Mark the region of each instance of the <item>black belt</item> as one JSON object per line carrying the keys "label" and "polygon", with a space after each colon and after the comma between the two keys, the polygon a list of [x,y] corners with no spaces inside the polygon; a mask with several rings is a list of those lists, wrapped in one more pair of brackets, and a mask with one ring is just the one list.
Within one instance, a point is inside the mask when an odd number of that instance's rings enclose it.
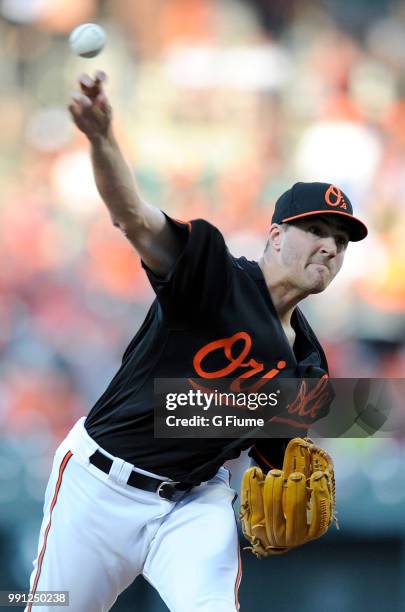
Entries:
{"label": "black belt", "polygon": [[[194,485],[176,481],[166,481],[151,477],[135,471],[132,471],[128,479],[127,484],[136,488],[152,492],[157,493],[159,497],[171,501],[179,501],[185,493],[191,489]],[[108,475],[114,461],[96,449],[94,454],[89,457],[89,462]]]}

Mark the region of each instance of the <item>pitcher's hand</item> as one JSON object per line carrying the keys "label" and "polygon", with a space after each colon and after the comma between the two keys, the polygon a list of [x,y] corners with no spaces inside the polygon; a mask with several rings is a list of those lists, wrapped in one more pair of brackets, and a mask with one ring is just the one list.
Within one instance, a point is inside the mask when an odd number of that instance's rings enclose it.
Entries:
{"label": "pitcher's hand", "polygon": [[73,93],[71,102],[68,107],[73,120],[76,125],[90,140],[107,136],[111,125],[112,115],[112,109],[110,105],[103,89],[103,84],[106,80],[106,74],[102,71],[97,71],[94,78],[86,74],[81,75],[78,81],[81,90]]}

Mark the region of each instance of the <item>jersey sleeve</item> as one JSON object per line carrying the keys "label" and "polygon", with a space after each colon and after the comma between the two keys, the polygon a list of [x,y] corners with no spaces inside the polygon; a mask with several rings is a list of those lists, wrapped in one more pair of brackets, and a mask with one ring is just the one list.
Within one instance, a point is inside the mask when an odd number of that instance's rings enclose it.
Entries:
{"label": "jersey sleeve", "polygon": [[198,219],[185,223],[167,217],[168,221],[173,225],[176,231],[183,235],[185,243],[181,253],[169,274],[164,278],[159,278],[142,262],[144,268],[161,306],[166,316],[173,321],[179,321],[185,319],[198,319],[213,316],[223,304],[230,288],[233,270],[232,257],[227,248],[221,232],[214,226],[202,219]]}

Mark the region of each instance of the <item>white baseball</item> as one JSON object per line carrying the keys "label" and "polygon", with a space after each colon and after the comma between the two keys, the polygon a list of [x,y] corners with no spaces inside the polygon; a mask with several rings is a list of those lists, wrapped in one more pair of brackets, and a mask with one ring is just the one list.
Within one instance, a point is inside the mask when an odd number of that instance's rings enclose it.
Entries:
{"label": "white baseball", "polygon": [[106,40],[106,36],[104,30],[99,25],[92,23],[86,23],[78,26],[72,31],[69,37],[69,43],[72,50],[76,55],[87,58],[91,58],[96,56],[103,50]]}

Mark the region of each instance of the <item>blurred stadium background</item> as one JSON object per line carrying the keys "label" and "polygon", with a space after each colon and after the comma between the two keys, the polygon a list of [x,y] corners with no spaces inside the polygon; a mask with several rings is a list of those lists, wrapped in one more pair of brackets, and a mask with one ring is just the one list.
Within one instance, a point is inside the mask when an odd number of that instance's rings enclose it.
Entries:
{"label": "blurred stadium background", "polygon": [[[306,301],[305,309],[323,341],[334,377],[404,377],[405,365],[405,4],[386,0],[0,0],[0,188],[0,558],[0,590],[25,589],[36,547],[45,486],[55,446],[79,416],[86,414],[116,370],[126,344],[141,321],[153,296],[134,252],[111,223],[92,182],[87,143],[71,123],[65,108],[80,72],[102,68],[109,74],[108,91],[115,111],[115,130],[147,199],[178,218],[206,217],[223,231],[233,254],[257,258],[263,246],[275,199],[297,179],[337,182],[351,197],[357,214],[369,224],[370,236],[364,243],[350,246],[341,276],[325,294]],[[240,597],[243,611],[405,611],[405,447],[402,440],[327,440],[336,462],[340,532],[332,532],[319,543],[282,557],[260,562],[246,554]],[[71,55],[66,39],[73,26],[95,20],[107,30],[108,46],[102,56],[90,61]],[[138,580],[118,601],[113,610],[156,612],[165,608],[144,581]]]}

